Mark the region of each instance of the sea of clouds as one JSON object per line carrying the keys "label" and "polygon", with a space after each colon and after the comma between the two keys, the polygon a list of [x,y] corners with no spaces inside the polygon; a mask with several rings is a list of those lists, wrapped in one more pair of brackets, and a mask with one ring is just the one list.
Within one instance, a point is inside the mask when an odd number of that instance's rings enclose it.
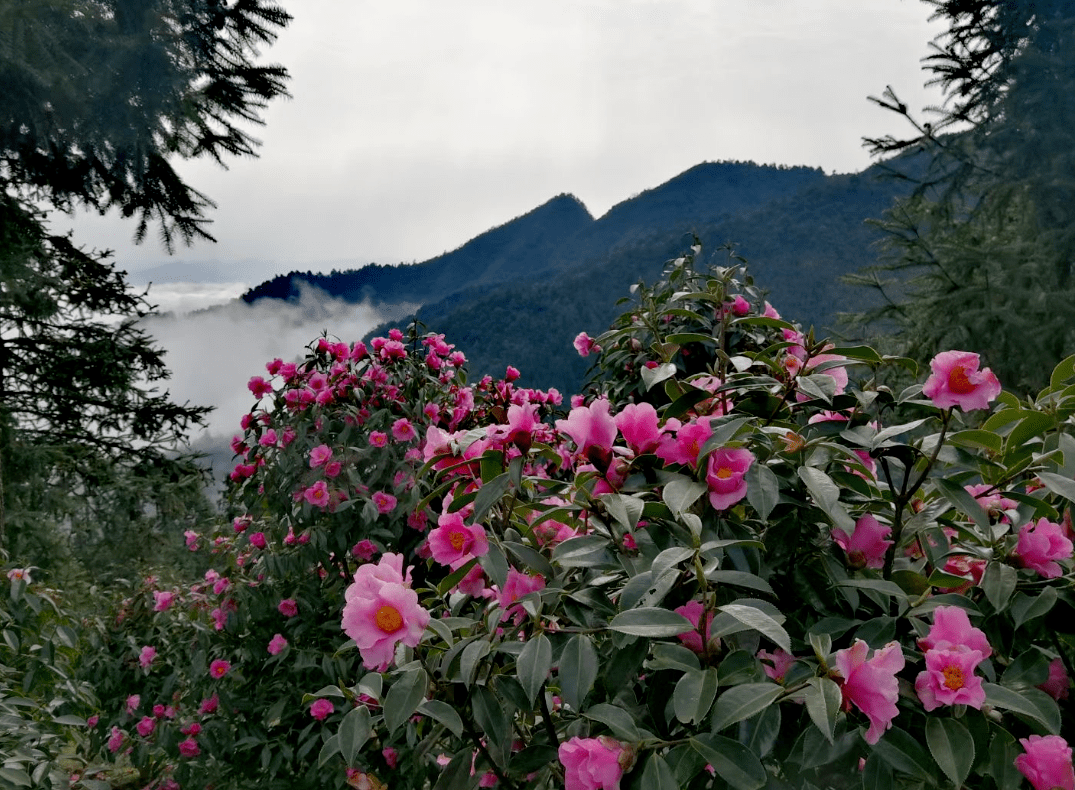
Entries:
{"label": "sea of clouds", "polygon": [[232,436],[240,432],[239,418],[256,403],[246,385],[252,376],[266,375],[265,364],[276,357],[293,362],[303,357],[308,345],[327,332],[330,337],[347,342],[357,341],[385,319],[366,304],[349,304],[314,289],[305,289],[297,301],[262,300],[251,305],[237,298],[250,287],[243,283],[203,283],[175,282],[150,285],[147,299],[161,311],[143,320],[144,328],[166,352],[165,361],[173,376],[160,386],[166,387],[175,403],[214,407],[205,428],[190,437],[193,449],[207,453],[214,465],[214,474],[218,479],[231,455],[228,445]]}

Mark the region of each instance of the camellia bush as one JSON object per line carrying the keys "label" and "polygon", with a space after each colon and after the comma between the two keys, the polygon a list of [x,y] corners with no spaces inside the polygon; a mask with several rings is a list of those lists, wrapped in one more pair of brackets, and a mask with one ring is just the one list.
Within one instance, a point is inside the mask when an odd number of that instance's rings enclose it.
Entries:
{"label": "camellia bush", "polygon": [[1067,788],[1074,790],[1068,693],[1075,645],[1071,505],[1075,500],[1075,356],[1064,361],[1034,401],[1016,400],[974,354],[953,350],[938,355],[916,384],[897,392],[881,383],[893,367],[917,374],[913,361],[816,340],[780,317],[736,266],[701,268],[699,247],[668,265],[663,282],[639,287],[610,331],[576,338],[578,352],[596,358],[589,392],[571,397],[519,387],[517,370],[469,384],[462,352],[414,326],[363,346],[320,338],[298,364],[275,360],[249,386],[257,401],[234,441],[233,521],[215,534],[189,533],[188,545],[216,562],[193,587],[148,579],[111,622],[100,622],[90,668],[103,701],[94,736],[105,760],[79,781],[107,783],[111,764],[130,766],[148,787],[597,788]]}

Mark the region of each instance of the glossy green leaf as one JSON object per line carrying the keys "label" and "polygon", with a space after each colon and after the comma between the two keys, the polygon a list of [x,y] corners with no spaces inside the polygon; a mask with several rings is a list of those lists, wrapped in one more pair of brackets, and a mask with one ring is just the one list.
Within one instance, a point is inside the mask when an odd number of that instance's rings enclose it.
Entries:
{"label": "glossy green leaf", "polygon": [[319,753],[318,762],[318,767],[322,767],[336,755],[340,753],[339,738],[338,734],[334,734],[325,741]]}
{"label": "glossy green leaf", "polygon": [[1010,604],[1010,611],[1014,621],[1015,628],[1017,629],[1030,620],[1043,616],[1051,610],[1058,600],[1058,594],[1053,586],[1043,588],[1038,595],[1029,595],[1019,592],[1013,597]]}
{"label": "glossy green leaf", "polygon": [[673,772],[664,759],[654,751],[647,760],[642,775],[642,786],[648,790],[679,790],[679,784]]}
{"label": "glossy green leaf", "polygon": [[990,773],[999,790],[1018,790],[1023,787],[1024,778],[1022,774],[1015,766],[1015,758],[1024,751],[1013,736],[1001,727],[992,724],[991,728],[993,735],[989,746],[990,760],[989,758]]}
{"label": "glossy green leaf", "polygon": [[643,607],[622,612],[612,619],[608,627],[614,631],[636,636],[653,637],[669,637],[695,630],[695,626],[689,620],[679,613],[659,607]]}
{"label": "glossy green leaf", "polygon": [[768,775],[758,758],[744,746],[736,741],[726,737],[714,734],[705,734],[690,738],[690,744],[713,768],[718,776],[737,790],[759,790],[768,782]]}
{"label": "glossy green leaf", "polygon": [[984,681],[983,686],[986,696],[985,702],[994,707],[1024,715],[1039,722],[1052,734],[1059,734],[1061,723],[1060,711],[1054,699],[1044,692],[1037,689],[1026,689],[1020,692]]}
{"label": "glossy green leaf", "polygon": [[722,612],[726,613],[747,627],[761,633],[787,652],[791,652],[790,638],[783,626],[769,615],[754,606],[739,604],[728,604],[717,608]]}
{"label": "glossy green leaf", "polygon": [[1039,472],[1037,476],[1050,492],[1063,497],[1071,502],[1075,503],[1075,480],[1064,476],[1049,472]]}
{"label": "glossy green leaf", "polygon": [[355,767],[362,748],[368,740],[372,732],[371,716],[368,708],[364,705],[359,705],[346,714],[341,723],[337,735],[340,752],[347,766]]}
{"label": "glossy green leaf", "polygon": [[502,754],[513,735],[512,724],[509,712],[505,708],[492,690],[488,686],[476,685],[471,690],[470,698],[475,721],[491,745],[496,747]]}
{"label": "glossy green leaf", "polygon": [[510,473],[504,472],[488,482],[483,484],[476,494],[473,505],[474,509],[471,519],[472,523],[479,524],[483,522],[489,511],[508,491],[511,487]]}
{"label": "glossy green leaf", "polygon": [[533,571],[547,579],[552,578],[555,574],[553,567],[541,553],[530,547],[520,543],[509,541],[502,541],[501,544],[505,550],[516,558],[525,568]]}
{"label": "glossy green leaf", "polygon": [[707,485],[686,478],[678,476],[666,484],[662,492],[662,499],[672,512],[677,515],[689,509],[693,503],[708,491]]}
{"label": "glossy green leaf", "polygon": [[458,713],[451,705],[439,700],[425,700],[418,706],[418,712],[431,718],[443,725],[457,737],[463,736],[463,723]]}
{"label": "glossy green leaf", "polygon": [[804,699],[808,714],[813,722],[830,743],[834,743],[834,736],[836,720],[842,703],[842,694],[840,688],[834,681],[824,677],[814,677],[807,680],[808,684],[804,690]]}
{"label": "glossy green leaf", "polygon": [[931,784],[934,778],[933,761],[922,746],[910,734],[893,725],[872,748],[878,754],[890,765],[898,771],[905,773]]}
{"label": "glossy green leaf", "polygon": [[836,526],[842,529],[849,535],[854,531],[855,523],[839,501],[840,490],[829,476],[819,469],[812,467],[803,466],[798,468],[797,473],[800,478],[806,485],[817,506],[827,514]]}
{"label": "glossy green leaf", "polygon": [[673,707],[677,720],[687,724],[696,724],[701,722],[709,712],[717,691],[717,671],[711,667],[704,670],[685,672],[677,683],[673,693]]}
{"label": "glossy green leaf", "polygon": [[718,733],[730,725],[751,717],[770,705],[778,697],[785,692],[783,687],[773,683],[752,683],[732,686],[718,696],[714,710],[711,730]]}
{"label": "glossy green leaf", "polygon": [[597,653],[589,636],[585,634],[575,634],[565,646],[560,658],[558,672],[561,694],[565,702],[575,711],[581,711],[583,701],[592,688],[597,677],[598,667]]}
{"label": "glossy green leaf", "polygon": [[543,634],[538,634],[528,639],[516,661],[516,673],[519,681],[531,702],[535,700],[549,674],[552,664],[552,648],[550,640]]}
{"label": "glossy green leaf", "polygon": [[965,726],[956,719],[930,716],[926,720],[926,742],[935,761],[957,790],[962,787],[967,778],[974,761],[975,749],[973,738]]}
{"label": "glossy green leaf", "polygon": [[997,612],[1003,611],[1008,605],[1017,583],[1017,573],[1013,567],[996,561],[988,563],[980,585],[988,601]]}
{"label": "glossy green leaf", "polygon": [[587,718],[605,724],[617,738],[625,741],[632,742],[641,740],[641,736],[637,728],[634,718],[624,709],[608,703],[601,703],[584,710],[583,715]]}
{"label": "glossy green leaf", "polygon": [[744,478],[747,484],[747,499],[751,506],[756,512],[761,520],[767,520],[779,501],[780,493],[780,485],[778,477],[769,467],[762,463],[752,463],[748,469]]}
{"label": "glossy green leaf", "polygon": [[420,668],[402,673],[391,686],[385,698],[383,706],[384,720],[389,733],[393,733],[409,719],[426,695],[428,684],[428,677],[424,669]]}

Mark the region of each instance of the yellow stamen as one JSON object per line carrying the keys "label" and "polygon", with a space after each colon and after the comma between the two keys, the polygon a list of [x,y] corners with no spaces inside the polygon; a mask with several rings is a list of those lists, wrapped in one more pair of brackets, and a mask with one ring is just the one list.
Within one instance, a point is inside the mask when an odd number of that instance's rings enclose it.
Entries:
{"label": "yellow stamen", "polygon": [[403,619],[400,613],[395,607],[388,605],[384,605],[378,609],[375,615],[375,623],[379,629],[386,633],[392,633],[399,630],[403,625]]}

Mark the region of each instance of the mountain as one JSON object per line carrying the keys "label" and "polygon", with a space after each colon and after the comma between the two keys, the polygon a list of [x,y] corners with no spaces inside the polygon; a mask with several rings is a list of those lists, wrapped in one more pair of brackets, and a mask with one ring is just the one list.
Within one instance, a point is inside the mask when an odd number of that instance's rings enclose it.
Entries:
{"label": "mountain", "polygon": [[750,272],[785,317],[826,330],[835,325],[835,309],[859,309],[870,304],[871,293],[840,284],[839,276],[876,263],[876,232],[864,222],[880,215],[907,188],[896,181],[879,179],[880,165],[858,174],[829,176],[814,168],[763,166],[739,162],[700,163],[663,184],[617,204],[596,220],[576,197],[562,194],[520,217],[480,235],[456,250],[419,264],[395,266],[370,265],[357,270],[320,274],[292,272],[261,284],[242,297],[250,303],[264,298],[293,299],[305,283],[346,301],[370,300],[405,321],[418,304],[420,320],[468,354],[473,372],[502,374],[508,363],[523,371],[523,385],[577,391],[585,374],[586,362],[575,355],[570,342],[579,331],[601,332],[618,312],[615,304],[638,279],[656,280],[665,261],[680,254],[698,237],[714,263],[727,264],[726,243],[748,259]]}

